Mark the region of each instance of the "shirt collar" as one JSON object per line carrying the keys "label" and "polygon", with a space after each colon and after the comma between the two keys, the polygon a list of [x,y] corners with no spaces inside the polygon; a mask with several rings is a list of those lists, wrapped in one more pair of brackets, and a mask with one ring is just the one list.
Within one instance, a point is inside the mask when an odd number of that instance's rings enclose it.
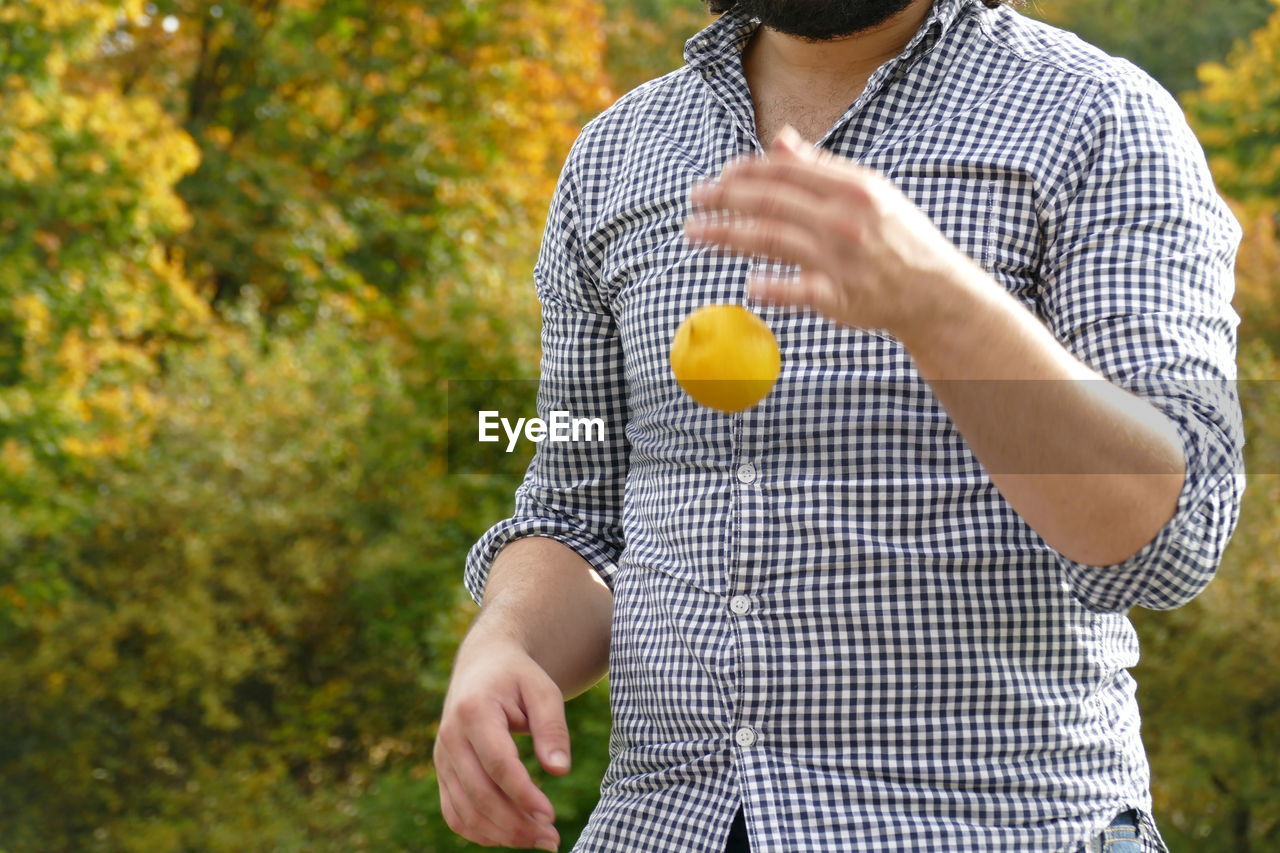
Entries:
{"label": "shirt collar", "polygon": [[[734,6],[686,42],[684,48],[684,60],[692,68],[710,71],[729,61],[738,62],[745,45],[761,23],[757,17],[748,15],[738,6]],[[930,47],[953,25],[960,15],[974,0],[935,0],[928,16],[895,62],[905,61]]]}

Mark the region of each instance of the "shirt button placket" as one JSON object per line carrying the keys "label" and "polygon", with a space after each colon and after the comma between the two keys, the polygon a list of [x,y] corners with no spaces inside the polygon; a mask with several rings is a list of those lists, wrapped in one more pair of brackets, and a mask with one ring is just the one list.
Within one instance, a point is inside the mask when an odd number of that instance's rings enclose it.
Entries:
{"label": "shirt button placket", "polygon": [[740,746],[745,748],[754,746],[758,738],[757,732],[751,727],[744,726],[737,729],[735,733],[735,742]]}

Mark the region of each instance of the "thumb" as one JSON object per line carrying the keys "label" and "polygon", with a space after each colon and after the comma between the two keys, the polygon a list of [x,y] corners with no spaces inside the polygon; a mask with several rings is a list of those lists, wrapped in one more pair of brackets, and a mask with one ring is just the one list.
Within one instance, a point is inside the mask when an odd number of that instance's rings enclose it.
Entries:
{"label": "thumb", "polygon": [[788,123],[777,135],[773,141],[772,147],[802,159],[806,159],[812,155],[814,146],[807,143],[797,130]]}
{"label": "thumb", "polygon": [[523,680],[521,687],[521,695],[536,754],[540,763],[547,771],[556,775],[563,775],[570,770],[570,745],[565,713],[565,699],[553,680],[544,674]]}

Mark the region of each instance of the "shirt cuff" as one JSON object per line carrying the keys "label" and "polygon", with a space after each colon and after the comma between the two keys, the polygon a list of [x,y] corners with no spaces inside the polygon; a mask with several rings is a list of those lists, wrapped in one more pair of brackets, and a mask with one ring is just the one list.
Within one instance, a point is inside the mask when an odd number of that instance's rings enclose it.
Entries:
{"label": "shirt cuff", "polygon": [[539,536],[550,538],[573,550],[589,564],[612,591],[621,549],[591,533],[577,528],[563,520],[552,518],[516,517],[502,521],[490,528],[470,550],[467,557],[464,574],[465,587],[477,605],[481,604],[489,572],[495,558],[506,545],[520,538]]}
{"label": "shirt cuff", "polygon": [[1233,531],[1244,486],[1244,475],[1241,454],[1225,447],[1217,430],[1180,406],[1173,407],[1166,401],[1150,400],[1174,422],[1182,442],[1186,471],[1174,514],[1148,543],[1127,559],[1108,565],[1085,564],[1054,551],[1071,593],[1091,612],[1119,612],[1138,605],[1153,609],[1172,609],[1188,602],[1208,584],[1220,563],[1223,550]]}

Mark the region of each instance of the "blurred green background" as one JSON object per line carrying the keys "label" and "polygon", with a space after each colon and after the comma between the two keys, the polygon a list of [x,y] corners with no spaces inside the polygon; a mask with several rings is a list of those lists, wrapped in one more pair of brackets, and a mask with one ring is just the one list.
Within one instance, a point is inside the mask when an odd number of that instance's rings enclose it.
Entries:
{"label": "blurred green background", "polygon": [[[555,177],[580,126],[631,87],[680,65],[683,40],[711,20],[698,0],[156,0],[0,0],[0,853],[354,853],[466,850],[441,820],[429,757],[452,654],[473,610],[460,585],[465,549],[509,508],[517,474],[451,475],[443,461],[446,378],[536,378],[538,319],[530,275]],[[1278,606],[1280,481],[1256,474],[1221,576],[1194,603],[1171,613],[1133,612],[1145,643],[1138,675],[1159,820],[1175,851],[1280,851]],[[1272,380],[1280,347],[1280,10],[1266,0],[1048,0],[1023,9],[1137,61],[1180,97],[1247,232],[1239,260],[1240,376]],[[607,754],[608,698],[603,684],[569,705],[576,769],[565,779],[546,779],[567,848],[593,807]],[[1280,403],[1257,382],[1246,395],[1250,469],[1279,472]]]}

